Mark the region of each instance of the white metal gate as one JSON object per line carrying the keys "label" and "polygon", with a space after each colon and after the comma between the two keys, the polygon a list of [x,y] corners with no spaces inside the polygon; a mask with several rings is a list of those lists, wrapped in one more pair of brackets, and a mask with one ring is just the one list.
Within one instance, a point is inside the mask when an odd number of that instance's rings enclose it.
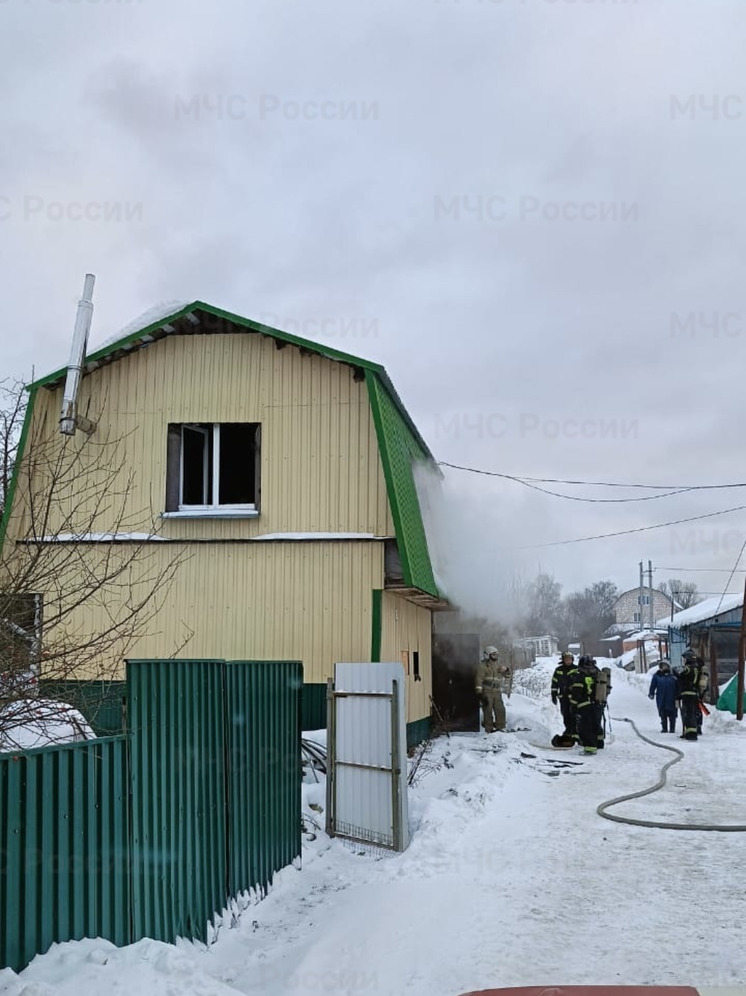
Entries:
{"label": "white metal gate", "polygon": [[391,663],[336,663],[334,679],[328,681],[327,789],[326,826],[327,834],[401,851],[409,844],[407,792],[405,677],[401,662]]}

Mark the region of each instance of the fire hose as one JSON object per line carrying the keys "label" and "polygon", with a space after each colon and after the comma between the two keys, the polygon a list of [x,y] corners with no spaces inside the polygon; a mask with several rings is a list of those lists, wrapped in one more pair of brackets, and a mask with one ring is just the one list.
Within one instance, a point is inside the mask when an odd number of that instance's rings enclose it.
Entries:
{"label": "fire hose", "polygon": [[657,742],[642,734],[632,720],[627,718],[615,718],[614,722],[625,722],[630,724],[639,738],[651,745],[670,752],[677,756],[663,764],[659,779],[654,785],[636,792],[623,795],[601,803],[597,808],[598,815],[611,821],[637,826],[661,829],[730,832],[746,832],[746,825],[740,824],[681,823],[645,820],[619,816],[608,813],[608,809],[623,802],[647,796],[665,787],[668,770],[685,757],[684,752],[675,747]]}

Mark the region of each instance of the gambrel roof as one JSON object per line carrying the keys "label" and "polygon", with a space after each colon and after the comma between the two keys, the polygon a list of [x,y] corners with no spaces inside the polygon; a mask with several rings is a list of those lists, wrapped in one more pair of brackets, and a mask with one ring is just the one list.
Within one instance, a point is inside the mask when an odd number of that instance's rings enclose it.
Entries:
{"label": "gambrel roof", "polygon": [[[272,338],[280,348],[290,345],[307,354],[316,354],[354,368],[355,378],[366,382],[397,540],[404,583],[438,598],[439,594],[434,577],[422,515],[414,478],[415,462],[425,463],[435,468],[434,458],[404,406],[383,366],[223,310],[200,300],[181,306],[174,306],[176,310],[101,346],[85,358],[83,369],[84,375],[170,335],[241,334],[256,334]],[[67,368],[63,367],[30,383],[28,423],[35,393],[42,388],[55,389],[65,382]],[[12,498],[11,486],[5,521],[0,529],[1,544]]]}

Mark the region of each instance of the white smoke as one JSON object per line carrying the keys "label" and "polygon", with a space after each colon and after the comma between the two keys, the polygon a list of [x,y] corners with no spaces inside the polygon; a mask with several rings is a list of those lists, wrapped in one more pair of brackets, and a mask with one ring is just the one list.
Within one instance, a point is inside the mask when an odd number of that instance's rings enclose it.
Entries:
{"label": "white smoke", "polygon": [[420,465],[416,468],[415,479],[422,509],[431,557],[439,589],[454,605],[467,613],[507,626],[514,625],[522,614],[522,590],[535,572],[528,571],[527,557],[515,549],[525,538],[516,525],[524,517],[526,499],[496,483],[485,481],[477,494],[460,485],[454,476],[441,479],[435,471]]}

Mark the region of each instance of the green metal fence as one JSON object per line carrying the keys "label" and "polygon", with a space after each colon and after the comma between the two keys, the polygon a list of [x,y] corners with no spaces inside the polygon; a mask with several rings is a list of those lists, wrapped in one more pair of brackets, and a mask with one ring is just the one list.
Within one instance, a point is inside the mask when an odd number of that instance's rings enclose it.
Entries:
{"label": "green metal fence", "polygon": [[70,704],[82,714],[98,737],[105,737],[121,733],[124,728],[124,701],[126,694],[126,682],[93,680],[86,681],[60,680],[40,679],[39,690],[41,696]]}
{"label": "green metal fence", "polygon": [[215,661],[129,661],[126,688],[128,731],[122,736],[0,756],[0,964],[18,971],[53,942],[99,935],[120,945],[147,936],[171,942],[180,936],[206,938],[208,921],[225,908],[228,898],[252,887],[264,892],[274,873],[300,855],[300,694],[303,670],[298,662],[227,662]]}
{"label": "green metal fence", "polygon": [[223,661],[129,661],[127,701],[132,793],[132,900],[133,936],[169,941],[182,936],[205,938],[209,917],[225,908],[227,902],[225,752],[223,724],[224,665]]}
{"label": "green metal fence", "polygon": [[0,965],[19,970],[52,943],[101,935],[120,945],[130,942],[127,739],[122,736],[0,756]]}
{"label": "green metal fence", "polygon": [[325,681],[324,683],[304,683],[302,690],[301,728],[305,731],[312,731],[326,728],[327,722],[327,686]]}
{"label": "green metal fence", "polygon": [[[301,781],[300,736],[302,665],[298,662],[229,662],[226,668],[226,728],[228,739],[230,815],[229,832],[229,891],[232,896],[252,888],[264,892],[274,872],[291,862],[301,851],[301,815],[299,786]],[[256,701],[263,704],[261,711],[251,707]]]}

